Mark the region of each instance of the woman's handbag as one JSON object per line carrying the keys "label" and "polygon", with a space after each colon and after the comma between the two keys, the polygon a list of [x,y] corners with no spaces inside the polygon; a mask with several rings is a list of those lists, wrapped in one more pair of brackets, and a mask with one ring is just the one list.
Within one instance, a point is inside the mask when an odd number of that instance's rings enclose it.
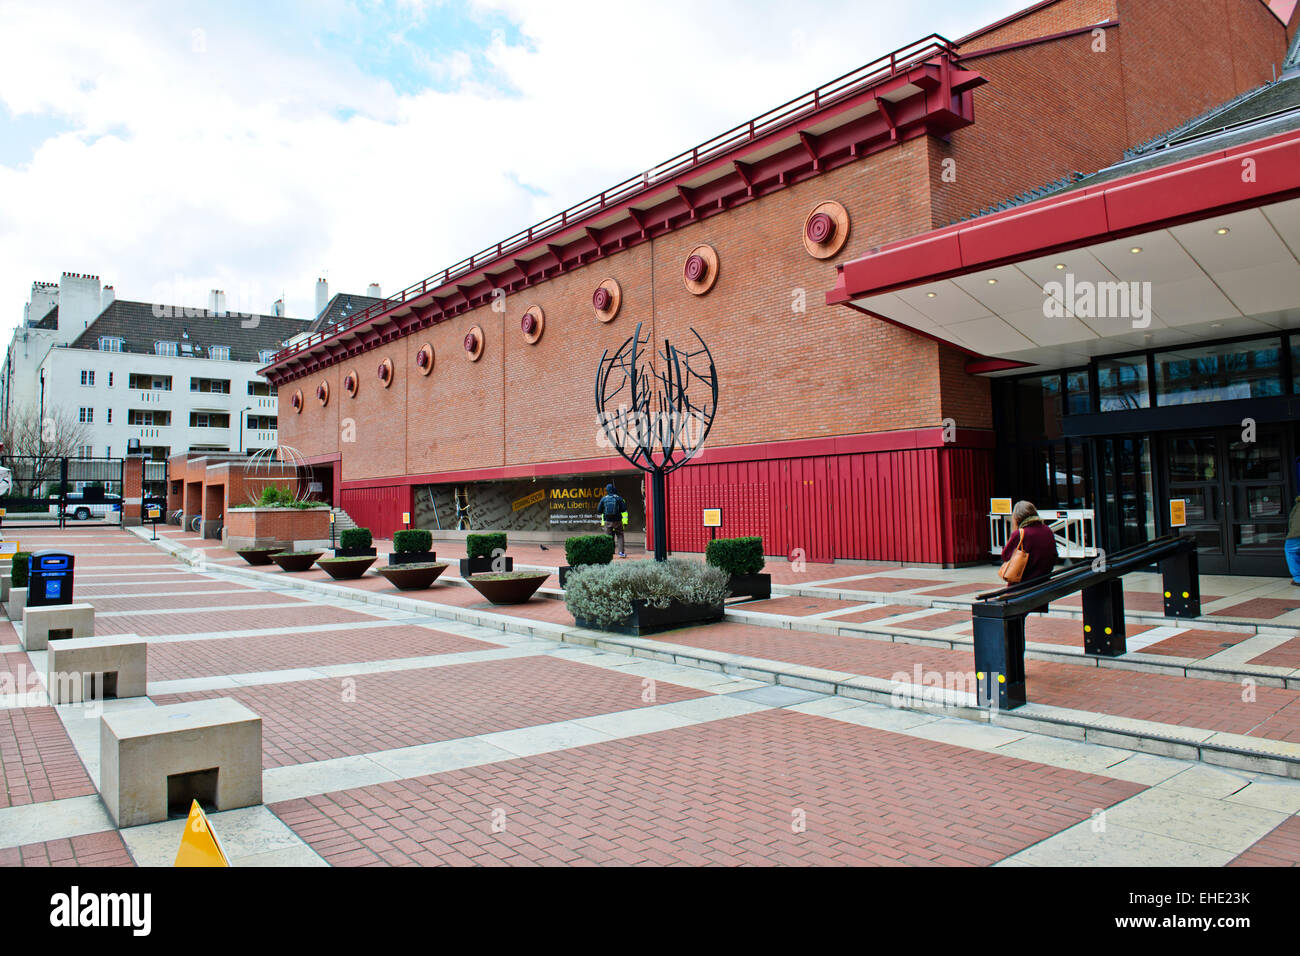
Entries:
{"label": "woman's handbag", "polygon": [[1016,549],[1008,560],[1003,563],[999,571],[999,575],[1007,584],[1015,584],[1020,582],[1024,574],[1029,556],[1024,547],[1025,541],[1024,529],[1019,529],[1020,540]]}

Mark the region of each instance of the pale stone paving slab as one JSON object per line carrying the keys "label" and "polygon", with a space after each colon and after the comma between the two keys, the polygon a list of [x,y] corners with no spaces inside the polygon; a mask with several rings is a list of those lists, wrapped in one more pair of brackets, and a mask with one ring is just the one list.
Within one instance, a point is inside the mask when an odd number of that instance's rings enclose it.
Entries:
{"label": "pale stone paving slab", "polygon": [[93,795],[17,806],[0,809],[0,849],[113,829],[113,824],[99,795]]}
{"label": "pale stone paving slab", "polygon": [[[323,866],[327,864],[269,809],[263,805],[207,814],[208,818],[232,866],[263,865],[297,865]],[[184,818],[120,830],[121,836],[139,866],[173,867],[186,823]],[[292,855],[275,857],[270,854],[290,852]]]}

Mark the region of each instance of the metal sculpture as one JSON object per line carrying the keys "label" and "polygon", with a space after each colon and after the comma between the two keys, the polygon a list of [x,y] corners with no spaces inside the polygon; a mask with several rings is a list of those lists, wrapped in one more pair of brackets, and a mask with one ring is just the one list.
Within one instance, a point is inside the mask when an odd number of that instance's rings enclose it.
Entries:
{"label": "metal sculpture", "polygon": [[304,477],[311,472],[303,454],[291,446],[281,445],[274,448],[263,449],[248,458],[243,465],[243,484],[249,503],[256,504],[260,501],[263,490],[269,486],[283,487],[288,484],[295,500],[300,502],[306,500],[310,493],[310,487]]}
{"label": "metal sculpture", "polygon": [[[667,559],[667,529],[666,476],[698,455],[712,426],[717,407],[718,389],[716,369],[707,345],[693,327],[691,331],[700,346],[691,352],[677,349],[665,339],[662,351],[654,354],[648,331],[643,337],[641,324],[612,356],[605,350],[598,366],[595,389],[598,422],[608,443],[633,466],[650,474],[655,561]],[[689,390],[698,381],[706,392],[703,403],[694,402]]]}

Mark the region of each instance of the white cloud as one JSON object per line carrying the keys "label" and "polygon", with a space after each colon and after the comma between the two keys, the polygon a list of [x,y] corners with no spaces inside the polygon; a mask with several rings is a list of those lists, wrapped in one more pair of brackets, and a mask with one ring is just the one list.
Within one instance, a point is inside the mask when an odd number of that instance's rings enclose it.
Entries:
{"label": "white cloud", "polygon": [[[232,309],[266,311],[283,289],[291,315],[310,314],[316,275],[327,275],[333,291],[362,291],[373,280],[391,293],[711,136],[933,30],[955,37],[1018,8],[1019,0],[984,0],[979,4],[831,2],[803,5],[738,0],[641,2],[475,0],[471,11],[487,25],[505,16],[524,39],[512,45],[499,30],[485,47],[421,55],[418,63],[437,87],[408,93],[372,72],[372,65],[314,41],[322,30],[353,31],[375,11],[374,3],[310,5],[294,23],[234,21],[198,8],[7,2],[0,10],[0,102],[16,115],[56,115],[72,128],[40,144],[26,165],[0,167],[0,335],[17,322],[32,280],[56,280],[62,270],[97,273],[124,298],[144,299],[178,284],[193,291],[186,304],[201,305],[208,287],[243,293],[252,301],[227,302]],[[435,22],[448,11],[441,3],[405,3],[412,21]],[[415,42],[398,34],[393,47]]]}

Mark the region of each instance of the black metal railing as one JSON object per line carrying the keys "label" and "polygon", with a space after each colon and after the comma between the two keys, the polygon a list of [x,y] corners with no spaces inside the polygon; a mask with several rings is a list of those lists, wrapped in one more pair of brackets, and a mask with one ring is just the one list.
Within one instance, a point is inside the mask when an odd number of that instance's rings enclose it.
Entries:
{"label": "black metal railing", "polygon": [[1164,610],[1167,617],[1197,617],[1200,613],[1199,575],[1195,539],[1189,536],[1169,535],[1103,556],[1091,563],[1059,568],[1047,576],[979,595],[972,606],[978,705],[1010,710],[1027,702],[1025,679],[1025,616],[1075,592],[1081,592],[1085,654],[1113,657],[1126,653],[1126,634],[1122,582],[1122,575],[1157,564],[1162,575]]}

